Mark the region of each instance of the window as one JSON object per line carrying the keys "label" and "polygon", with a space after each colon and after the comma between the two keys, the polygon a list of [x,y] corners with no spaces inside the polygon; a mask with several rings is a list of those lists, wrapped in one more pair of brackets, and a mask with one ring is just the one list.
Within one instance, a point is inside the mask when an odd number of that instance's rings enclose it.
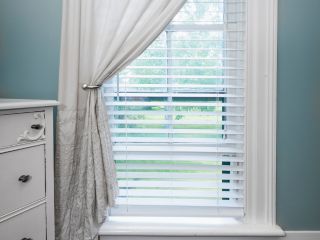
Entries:
{"label": "window", "polygon": [[139,206],[139,212],[143,211],[145,215],[181,215],[244,216],[245,170],[244,133],[245,125],[244,87],[245,67],[245,1],[225,0],[189,0],[163,32],[144,53],[125,69],[110,83],[105,85],[106,104],[109,108],[111,131],[113,135],[114,150],[120,193],[117,202],[119,207],[114,210],[114,214],[136,214],[135,209]]}
{"label": "window", "polygon": [[[189,0],[165,30],[142,55],[112,80],[104,84],[104,92],[112,134],[113,148],[117,168],[120,191],[117,207],[111,209],[111,216],[125,216],[234,217],[241,226],[220,226],[207,229],[203,235],[234,235],[246,235],[283,236],[283,231],[275,224],[275,192],[276,78],[277,0]],[[100,231],[101,235],[131,233],[124,225],[113,229],[111,223]],[[167,225],[156,232],[151,227],[149,233],[142,225],[131,234],[164,235],[169,234]],[[201,236],[201,231],[195,227],[189,231],[183,228],[182,235]],[[172,230],[176,236],[180,230]]]}

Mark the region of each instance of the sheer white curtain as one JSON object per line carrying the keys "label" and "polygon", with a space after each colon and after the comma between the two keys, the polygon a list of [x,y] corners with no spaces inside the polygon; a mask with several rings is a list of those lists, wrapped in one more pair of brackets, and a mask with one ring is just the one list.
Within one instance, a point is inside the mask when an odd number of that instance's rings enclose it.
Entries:
{"label": "sheer white curtain", "polygon": [[[106,208],[113,205],[117,192],[115,166],[112,155],[112,149],[105,108],[99,86],[104,82],[111,78],[141,53],[161,32],[183,5],[186,0],[63,0],[63,11],[61,49],[59,90],[60,106],[58,111],[57,132],[56,175],[56,207],[57,239],[62,240],[74,240],[93,239],[97,232],[99,225],[104,221]],[[95,87],[83,89],[84,84]]]}

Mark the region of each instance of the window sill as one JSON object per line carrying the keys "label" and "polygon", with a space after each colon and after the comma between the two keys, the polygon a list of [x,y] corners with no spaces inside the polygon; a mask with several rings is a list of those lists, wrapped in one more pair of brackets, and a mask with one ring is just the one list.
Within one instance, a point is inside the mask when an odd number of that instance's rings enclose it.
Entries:
{"label": "window sill", "polygon": [[185,218],[163,218],[121,217],[113,217],[106,222],[101,227],[99,233],[100,236],[263,236],[278,237],[285,236],[285,232],[277,225],[268,225],[246,224],[231,218],[189,218],[186,222]]}

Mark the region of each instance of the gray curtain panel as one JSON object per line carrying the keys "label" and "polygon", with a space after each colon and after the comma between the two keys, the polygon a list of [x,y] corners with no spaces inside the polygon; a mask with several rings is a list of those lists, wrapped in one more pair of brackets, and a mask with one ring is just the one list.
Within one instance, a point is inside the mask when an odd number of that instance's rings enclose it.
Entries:
{"label": "gray curtain panel", "polygon": [[144,51],[162,31],[183,5],[186,0],[63,0],[63,9],[59,89],[59,103],[57,126],[57,148],[55,165],[56,227],[56,240],[86,240],[93,239],[96,235],[100,225],[105,219],[107,208],[114,205],[118,189],[116,179],[115,163],[113,159],[111,139],[106,110],[102,94],[99,88],[89,89],[82,89],[83,84],[99,86],[110,79]]}

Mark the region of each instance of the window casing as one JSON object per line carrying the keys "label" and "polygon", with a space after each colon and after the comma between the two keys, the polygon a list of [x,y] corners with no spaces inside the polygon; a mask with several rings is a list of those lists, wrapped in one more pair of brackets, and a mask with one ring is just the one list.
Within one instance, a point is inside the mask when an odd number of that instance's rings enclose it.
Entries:
{"label": "window casing", "polygon": [[[100,235],[116,235],[159,236],[160,240],[171,236],[188,236],[193,239],[204,236],[284,236],[284,232],[276,223],[276,210],[275,206],[276,192],[276,103],[277,30],[277,0],[262,1],[258,0],[246,0],[246,9],[245,44],[245,63],[246,69],[244,86],[245,106],[245,175],[244,202],[245,216],[237,223],[220,225],[230,218],[209,218],[218,224],[208,225],[201,225],[201,219],[194,219],[196,225],[185,225],[179,217],[167,224],[152,223],[152,218],[146,218],[140,225],[135,218],[124,218],[130,220],[109,220],[100,230]],[[190,216],[190,209],[202,216],[210,215],[208,209],[189,207],[187,212],[177,210],[181,207],[174,206],[164,211],[158,206],[139,206],[134,214],[130,205],[126,211],[121,211],[122,206],[112,210],[110,214],[117,214],[142,216],[157,209],[165,216],[169,212],[178,216]],[[166,222],[168,218],[153,218]],[[205,223],[210,219],[205,218]],[[107,101],[110,96],[106,96]]]}

